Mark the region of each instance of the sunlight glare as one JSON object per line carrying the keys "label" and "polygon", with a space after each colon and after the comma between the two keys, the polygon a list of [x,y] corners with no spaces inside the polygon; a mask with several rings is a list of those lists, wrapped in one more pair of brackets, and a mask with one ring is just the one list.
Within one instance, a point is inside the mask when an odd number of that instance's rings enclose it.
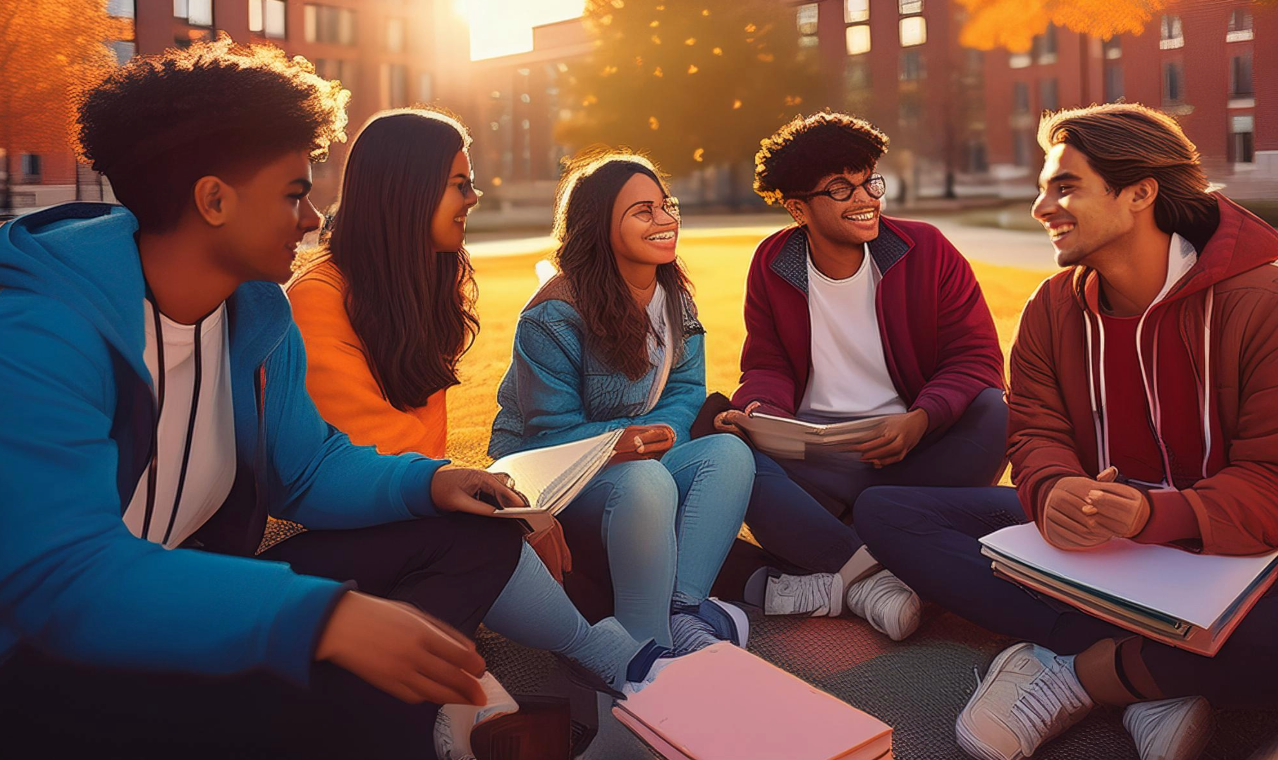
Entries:
{"label": "sunlight glare", "polygon": [[532,27],[579,17],[584,10],[584,0],[455,0],[457,9],[470,25],[471,59],[476,60],[531,51],[533,44]]}

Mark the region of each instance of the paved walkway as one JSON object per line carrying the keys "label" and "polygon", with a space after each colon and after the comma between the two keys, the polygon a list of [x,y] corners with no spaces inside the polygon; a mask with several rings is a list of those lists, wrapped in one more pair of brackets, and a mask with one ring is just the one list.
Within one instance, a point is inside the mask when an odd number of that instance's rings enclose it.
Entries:
{"label": "paved walkway", "polygon": [[[964,225],[953,216],[913,217],[933,224],[970,259],[992,264],[1036,270],[1056,270],[1051,244],[1045,233],[1008,230]],[[681,235],[686,239],[738,236],[762,238],[780,228],[786,221],[785,217],[774,214],[687,217]],[[524,255],[553,249],[555,242],[551,236],[529,236],[502,238],[490,232],[466,247],[473,257]]]}

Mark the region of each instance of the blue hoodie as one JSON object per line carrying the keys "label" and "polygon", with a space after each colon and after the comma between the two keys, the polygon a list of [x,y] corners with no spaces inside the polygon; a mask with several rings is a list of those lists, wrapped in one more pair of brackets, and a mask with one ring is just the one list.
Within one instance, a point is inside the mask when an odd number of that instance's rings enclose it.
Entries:
{"label": "blue hoodie", "polygon": [[238,476],[226,503],[189,543],[208,549],[169,549],[134,537],[121,520],[153,447],[155,406],[144,358],[144,282],[134,235],[138,223],[126,209],[102,204],[69,204],[19,218],[0,228],[0,661],[21,642],[83,664],[142,670],[216,675],[265,668],[296,683],[306,684],[319,634],[344,586],[334,581],[295,574],[287,565],[248,558],[260,540],[267,513],[318,529],[358,528],[436,514],[429,497],[431,476],[444,463],[415,455],[384,457],[352,443],[320,418],[304,388],[304,347],[280,286],[262,282],[243,283],[227,301]]}

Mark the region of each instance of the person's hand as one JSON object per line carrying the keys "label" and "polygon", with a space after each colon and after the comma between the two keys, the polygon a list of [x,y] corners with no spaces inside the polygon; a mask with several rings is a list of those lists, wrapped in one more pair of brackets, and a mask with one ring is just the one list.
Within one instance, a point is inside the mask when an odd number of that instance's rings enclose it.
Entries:
{"label": "person's hand", "polygon": [[890,415],[877,427],[871,439],[848,446],[846,450],[859,453],[862,461],[872,465],[877,469],[899,462],[907,456],[923,437],[927,429],[928,423],[927,412],[921,408],[906,413]]}
{"label": "person's hand", "polygon": [[407,703],[464,704],[482,706],[487,702],[479,679],[486,665],[472,643],[456,630],[407,603],[388,600],[349,590],[338,601],[320,637],[315,654],[315,661],[328,661],[349,671],[375,687]]}
{"label": "person's hand", "polygon": [[658,458],[675,444],[676,434],[669,425],[661,425],[635,426],[627,427],[615,446],[610,464],[629,461]]}
{"label": "person's hand", "polygon": [[1096,480],[1084,477],[1069,477],[1060,479],[1048,495],[1040,521],[1040,529],[1045,539],[1054,546],[1066,550],[1084,550],[1098,546],[1115,537],[1127,538],[1136,535],[1144,527],[1149,515],[1149,502],[1138,489],[1114,482],[1118,471],[1111,467],[1099,474]]}
{"label": "person's hand", "polygon": [[492,515],[497,508],[479,499],[480,494],[485,494],[499,503],[503,508],[528,506],[527,500],[513,488],[513,482],[509,475],[491,473],[481,470],[445,466],[435,472],[431,481],[431,499],[439,511],[460,512],[481,515]]}
{"label": "person's hand", "polygon": [[746,406],[745,410],[730,410],[722,412],[715,417],[714,422],[715,430],[722,433],[734,434],[748,442],[748,438],[741,425],[750,415],[756,409],[760,406],[760,402],[756,401]]}

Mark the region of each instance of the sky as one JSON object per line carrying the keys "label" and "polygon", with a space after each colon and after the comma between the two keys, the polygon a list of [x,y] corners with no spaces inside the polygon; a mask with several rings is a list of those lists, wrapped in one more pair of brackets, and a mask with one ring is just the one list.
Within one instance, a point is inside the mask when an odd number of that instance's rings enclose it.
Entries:
{"label": "sky", "polygon": [[469,20],[471,32],[471,59],[475,60],[532,50],[532,27],[580,16],[584,6],[584,0],[456,0],[464,16]]}

